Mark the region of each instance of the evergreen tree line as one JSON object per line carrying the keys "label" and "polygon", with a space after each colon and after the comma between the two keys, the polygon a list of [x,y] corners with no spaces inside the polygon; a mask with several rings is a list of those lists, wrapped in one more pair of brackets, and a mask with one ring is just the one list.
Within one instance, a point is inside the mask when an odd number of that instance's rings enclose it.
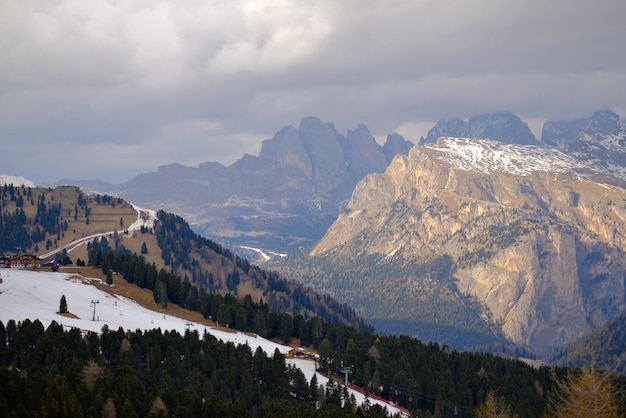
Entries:
{"label": "evergreen tree line", "polygon": [[[359,332],[352,328],[329,325],[325,327],[323,340],[315,346],[320,356],[319,370],[344,380],[347,370],[349,383],[360,387],[372,396],[376,395],[392,401],[408,409],[414,417],[446,417],[450,416],[469,417],[481,416],[518,417],[555,417],[574,416],[565,412],[586,403],[593,413],[586,412],[576,416],[587,417],[624,417],[626,401],[626,377],[603,367],[598,363],[588,363],[581,369],[539,367],[535,368],[525,363],[485,353],[452,351],[446,346],[441,347],[436,343],[425,343],[407,336],[390,336]],[[480,414],[494,404],[501,413]]]}
{"label": "evergreen tree line", "polygon": [[180,334],[176,332],[110,330],[104,327],[101,335],[89,332],[85,336],[77,329],[64,330],[60,324],[53,322],[46,330],[39,321],[10,322],[0,325],[0,417],[94,417],[107,416],[130,417],[308,417],[383,417],[385,412],[381,407],[359,408],[336,383],[321,387],[315,377],[308,381],[299,369],[286,364],[285,359],[278,351],[269,356],[260,349],[252,352],[249,346],[221,342],[208,334],[200,336],[197,331]]}
{"label": "evergreen tree line", "polygon": [[[237,346],[219,341],[209,334],[187,331],[184,335],[159,329],[146,331],[102,328],[101,334],[67,329],[54,321],[46,330],[39,320],[18,322],[11,320],[5,325],[0,321],[0,417],[80,417],[84,416],[155,417],[273,417],[383,417],[384,410],[366,401],[363,407],[357,407],[354,399],[336,379],[321,387],[315,377],[308,381],[300,370],[289,365],[278,351],[268,355],[260,349],[252,351],[247,344]],[[389,337],[364,333],[340,325],[326,325],[321,343],[317,344],[320,354],[320,371],[343,378],[347,367],[350,385],[362,387],[370,399],[379,396],[392,400],[408,409],[412,416],[429,417],[461,416],[541,417],[568,416],[584,407],[591,412],[579,416],[623,416],[623,397],[626,379],[591,370],[573,371],[569,369],[534,369],[522,363],[484,354],[450,351],[435,344],[425,344],[409,337]]]}
{"label": "evergreen tree line", "polygon": [[204,289],[200,289],[186,280],[182,280],[172,272],[157,268],[154,263],[147,263],[144,258],[120,246],[116,251],[110,247],[107,239],[103,237],[88,244],[88,265],[100,267],[105,275],[113,271],[122,275],[128,282],[153,291],[155,302],[165,308],[169,302],[187,309],[199,312],[206,318],[210,318],[219,324],[243,331],[252,332],[269,339],[277,338],[286,343],[293,338],[298,338],[304,346],[321,342],[326,326],[335,318],[332,314],[329,318],[313,317],[306,319],[303,315],[277,311],[272,309],[269,303],[262,301],[254,302],[249,294],[240,299],[232,294],[209,293]]}
{"label": "evergreen tree line", "polygon": [[482,353],[450,351],[446,345],[442,348],[436,343],[423,343],[414,338],[361,333],[349,328],[328,327],[323,340],[317,347],[320,357],[320,369],[328,373],[343,376],[344,367],[349,367],[349,381],[374,394],[402,405],[420,416],[475,416],[476,408],[485,402],[489,393],[505,399],[515,414],[521,417],[538,417],[545,411],[548,401],[548,393],[554,388],[554,373],[547,367],[536,369],[521,362]]}

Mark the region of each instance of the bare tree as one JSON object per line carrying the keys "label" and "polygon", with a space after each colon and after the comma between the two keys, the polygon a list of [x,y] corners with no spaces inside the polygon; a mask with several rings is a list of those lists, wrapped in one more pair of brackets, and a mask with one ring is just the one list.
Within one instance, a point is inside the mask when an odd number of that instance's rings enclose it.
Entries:
{"label": "bare tree", "polygon": [[517,417],[511,411],[509,406],[502,397],[498,397],[491,391],[489,391],[486,398],[485,402],[478,406],[476,413],[478,418],[510,418]]}
{"label": "bare tree", "polygon": [[579,369],[571,369],[566,377],[556,381],[557,390],[550,394],[550,412],[559,417],[585,418],[589,417],[600,418],[604,417],[611,418],[625,416],[617,400],[621,398],[617,393],[618,389],[614,382],[616,366],[611,367],[607,366],[599,367],[597,350],[592,347],[577,346],[578,358],[583,359],[588,365]]}

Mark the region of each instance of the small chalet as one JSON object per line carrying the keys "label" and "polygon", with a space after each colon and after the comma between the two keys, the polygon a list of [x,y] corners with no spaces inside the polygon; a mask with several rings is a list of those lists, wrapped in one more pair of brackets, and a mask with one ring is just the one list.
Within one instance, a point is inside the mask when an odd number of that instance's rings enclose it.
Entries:
{"label": "small chalet", "polygon": [[288,353],[288,357],[295,358],[309,358],[311,357],[311,353],[307,350],[302,347],[295,347],[297,348],[292,348]]}
{"label": "small chalet", "polygon": [[0,268],[9,268],[10,266],[10,261],[11,261],[10,257],[2,256],[0,256]]}
{"label": "small chalet", "polygon": [[29,254],[24,254],[15,256],[10,259],[10,265],[7,267],[14,268],[36,268],[41,266],[41,260],[37,256]]}

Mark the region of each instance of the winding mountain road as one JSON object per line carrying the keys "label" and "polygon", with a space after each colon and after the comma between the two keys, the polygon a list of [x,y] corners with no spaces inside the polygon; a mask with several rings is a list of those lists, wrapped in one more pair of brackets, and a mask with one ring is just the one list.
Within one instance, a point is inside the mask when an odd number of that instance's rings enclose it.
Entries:
{"label": "winding mountain road", "polygon": [[[137,213],[137,220],[134,222],[127,228],[117,231],[122,236],[133,232],[139,230],[143,227],[152,228],[157,219],[155,210],[141,208],[133,204],[131,204],[133,208]],[[61,251],[65,250],[69,253],[78,247],[91,241],[96,238],[113,234],[115,231],[107,231],[109,232],[98,233],[76,239],[60,247],[39,256],[42,261],[52,257]]]}

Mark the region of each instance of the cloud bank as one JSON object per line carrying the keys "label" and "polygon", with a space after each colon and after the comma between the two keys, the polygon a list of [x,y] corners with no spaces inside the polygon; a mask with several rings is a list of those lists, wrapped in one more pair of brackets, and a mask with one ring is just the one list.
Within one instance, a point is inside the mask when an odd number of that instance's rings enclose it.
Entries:
{"label": "cloud bank", "polygon": [[228,165],[246,153],[257,154],[262,141],[287,124],[298,124],[301,118],[310,114],[335,123],[342,133],[364,122],[378,138],[396,130],[415,142],[439,119],[507,110],[515,112],[536,128],[545,119],[576,118],[608,106],[625,117],[626,63],[622,42],[626,37],[626,2],[603,0],[578,4],[561,0],[551,2],[482,0],[477,2],[414,0],[288,1],[110,0],[0,0],[0,104],[1,172],[25,176],[36,181],[53,182],[62,178],[97,178],[120,183],[141,172],[154,171],[159,165],[177,162],[188,165],[214,160]]}

